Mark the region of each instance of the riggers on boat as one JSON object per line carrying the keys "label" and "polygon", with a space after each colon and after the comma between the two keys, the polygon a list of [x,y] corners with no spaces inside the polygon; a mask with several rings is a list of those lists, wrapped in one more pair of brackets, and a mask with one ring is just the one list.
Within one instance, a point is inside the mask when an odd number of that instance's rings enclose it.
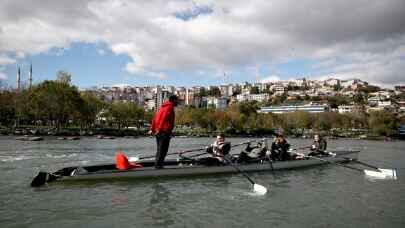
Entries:
{"label": "riggers on boat", "polygon": [[[125,170],[120,170],[116,168],[116,164],[107,164],[87,166],[76,166],[63,168],[55,172],[51,173],[41,171],[31,182],[31,187],[37,187],[50,182],[56,182],[100,180],[140,179],[151,178],[172,177],[205,175],[222,174],[230,174],[237,173],[236,169],[230,165],[210,166],[198,164],[198,160],[180,159],[178,160],[169,160],[165,161],[164,168],[160,169],[155,169],[154,164],[154,160],[148,160],[137,162],[144,167]],[[322,160],[316,159],[289,160],[285,161],[276,161],[270,162],[266,160],[243,164],[233,164],[245,172],[259,172],[277,170],[295,169],[320,165],[327,164],[326,160],[333,163],[341,163],[356,160],[358,155],[359,151],[332,151],[336,156],[323,156]]]}

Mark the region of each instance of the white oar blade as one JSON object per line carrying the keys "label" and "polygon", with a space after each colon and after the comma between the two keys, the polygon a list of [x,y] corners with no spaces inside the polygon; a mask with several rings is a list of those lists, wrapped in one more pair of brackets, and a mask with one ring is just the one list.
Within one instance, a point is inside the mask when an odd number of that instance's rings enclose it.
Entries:
{"label": "white oar blade", "polygon": [[395,170],[384,169],[382,169],[386,171],[383,171],[380,169],[379,168],[380,172],[376,171],[368,170],[364,170],[365,175],[369,178],[373,180],[382,180],[387,179],[396,180],[396,174]]}
{"label": "white oar blade", "polygon": [[139,157],[129,157],[128,161],[129,160],[131,162],[135,162],[139,161]]}
{"label": "white oar blade", "polygon": [[259,195],[265,195],[267,192],[267,188],[266,188],[263,186],[258,184],[254,184],[253,187],[254,192]]}
{"label": "white oar blade", "polygon": [[385,174],[387,178],[395,180],[397,179],[396,170],[390,169],[383,169],[379,168],[380,171]]}

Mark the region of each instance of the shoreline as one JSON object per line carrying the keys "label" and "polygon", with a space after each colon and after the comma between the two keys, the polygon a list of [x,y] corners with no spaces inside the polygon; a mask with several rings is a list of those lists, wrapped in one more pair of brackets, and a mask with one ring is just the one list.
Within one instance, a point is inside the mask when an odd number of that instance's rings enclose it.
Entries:
{"label": "shoreline", "polygon": [[[123,130],[113,129],[99,129],[84,131],[74,131],[65,129],[58,132],[25,131],[17,132],[17,135],[11,131],[5,132],[4,131],[0,132],[0,136],[15,136],[17,140],[19,138],[50,137],[54,137],[61,140],[76,140],[81,138],[79,137],[94,137],[100,139],[130,138],[147,137],[153,137],[145,130],[137,130],[127,129]],[[324,135],[328,140],[361,140],[384,141],[388,141],[405,140],[405,137],[393,137],[370,135],[371,136],[364,135],[352,136],[346,136]],[[180,133],[175,131],[173,136],[179,138],[199,138],[206,137],[211,138],[215,137],[218,132],[206,132],[202,133],[182,132]],[[232,133],[226,133],[227,138],[252,138],[256,139],[265,138],[273,138],[275,134],[260,134]],[[290,135],[286,134],[285,137],[292,139],[311,139],[311,137],[306,135],[302,136]]]}

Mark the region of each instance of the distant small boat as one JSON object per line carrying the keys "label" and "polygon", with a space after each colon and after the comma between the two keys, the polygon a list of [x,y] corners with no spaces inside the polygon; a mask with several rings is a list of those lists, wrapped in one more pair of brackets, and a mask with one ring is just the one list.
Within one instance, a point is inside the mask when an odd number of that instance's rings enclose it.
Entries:
{"label": "distant small boat", "polygon": [[69,137],[66,139],[71,140],[80,140],[80,137],[76,136],[72,136],[74,137]]}
{"label": "distant small boat", "polygon": [[81,138],[77,136],[72,136],[74,137],[58,137],[57,140],[78,140]]}
{"label": "distant small boat", "polygon": [[20,137],[16,138],[16,140],[25,141],[40,141],[45,140],[41,137],[33,137],[23,136],[25,137]]}
{"label": "distant small boat", "polygon": [[115,139],[115,137],[109,136],[98,135],[97,138],[98,139]]}

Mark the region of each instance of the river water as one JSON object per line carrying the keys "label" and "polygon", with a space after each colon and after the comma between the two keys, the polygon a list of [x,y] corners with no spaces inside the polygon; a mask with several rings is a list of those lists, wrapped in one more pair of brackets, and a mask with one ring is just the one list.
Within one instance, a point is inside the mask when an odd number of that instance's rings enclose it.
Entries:
{"label": "river water", "polygon": [[[329,140],[329,149],[361,149],[359,159],[386,168],[397,168],[398,181],[387,180],[369,181],[361,173],[348,169],[330,165],[297,170],[250,174],[256,183],[266,186],[270,190],[265,196],[251,195],[250,183],[241,175],[210,177],[164,179],[143,181],[83,183],[69,184],[58,183],[39,188],[31,188],[29,184],[34,175],[40,170],[54,171],[65,166],[97,164],[113,162],[115,152],[122,149],[128,156],[154,154],[155,143],[153,138],[120,138],[109,140],[102,140],[90,137],[75,141],[63,141],[50,137],[38,142],[15,141],[15,137],[0,136],[0,227],[127,227],[405,227],[405,141]],[[174,138],[171,143],[170,152],[205,146],[211,142],[211,138]],[[308,145],[311,141],[302,139],[290,139],[290,143],[296,147]],[[247,138],[231,138],[232,143],[245,142]]]}

